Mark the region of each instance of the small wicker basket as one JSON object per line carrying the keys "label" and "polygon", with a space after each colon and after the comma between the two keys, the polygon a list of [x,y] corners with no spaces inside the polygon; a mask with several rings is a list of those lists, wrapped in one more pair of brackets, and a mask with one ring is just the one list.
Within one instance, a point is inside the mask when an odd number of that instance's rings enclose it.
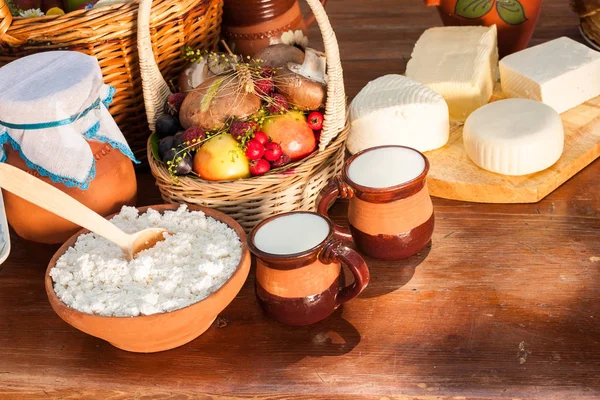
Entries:
{"label": "small wicker basket", "polygon": [[597,0],[570,0],[570,5],[572,10],[577,13],[580,19],[580,30],[583,36],[588,42],[593,47],[597,50],[600,50],[600,2]]}
{"label": "small wicker basket", "polygon": [[[74,11],[61,16],[51,16],[36,18],[20,18],[12,17],[5,0],[0,0],[0,66],[20,57],[39,52],[58,49],[79,51],[94,56],[98,59],[106,83],[115,87],[117,91],[110,112],[121,129],[138,159],[146,159],[146,143],[149,133],[142,92],[136,40],[138,0],[95,9]],[[153,0],[152,5],[152,15],[148,17],[151,34],[151,43],[160,70],[167,80],[175,79],[184,65],[180,52],[185,44],[202,49],[210,49],[215,47],[219,39],[223,4],[223,0]]]}
{"label": "small wicker basket", "polygon": [[[270,215],[296,210],[305,210],[314,209],[317,195],[330,179],[341,170],[344,160],[344,143],[347,135],[346,102],[338,44],[336,38],[321,2],[317,0],[307,0],[314,13],[322,34],[327,60],[328,83],[324,125],[318,150],[303,160],[289,165],[285,172],[274,171],[263,176],[224,182],[209,182],[196,177],[181,177],[175,182],[164,165],[153,158],[150,140],[148,144],[148,157],[152,172],[155,177],[163,199],[168,203],[190,203],[215,208],[235,218],[247,231]],[[143,15],[145,4],[150,0],[142,0],[138,22],[138,35],[146,34],[138,41],[144,96],[149,125],[154,129],[154,121],[163,111],[163,105],[170,93],[169,88],[156,66],[149,41],[149,35],[147,23],[148,9]]]}

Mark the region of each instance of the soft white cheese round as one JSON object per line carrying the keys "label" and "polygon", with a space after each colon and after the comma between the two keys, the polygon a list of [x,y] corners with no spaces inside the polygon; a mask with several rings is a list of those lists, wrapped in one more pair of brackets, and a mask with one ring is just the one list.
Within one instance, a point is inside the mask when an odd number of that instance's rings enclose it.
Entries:
{"label": "soft white cheese round", "polygon": [[465,151],[474,163],[484,169],[506,175],[525,175],[543,170],[554,164],[562,154],[564,142],[564,132],[562,122],[558,113],[551,107],[543,103],[526,99],[507,99],[490,103],[473,112],[466,120],[463,131],[463,139]]}
{"label": "soft white cheese round", "polygon": [[351,129],[346,145],[349,152],[353,154],[368,148],[385,145],[401,145],[413,148],[423,152],[439,148],[447,143],[449,135],[449,116],[448,107],[441,95],[425,86],[402,75],[386,75],[369,83],[359,92],[350,105],[349,116]]}

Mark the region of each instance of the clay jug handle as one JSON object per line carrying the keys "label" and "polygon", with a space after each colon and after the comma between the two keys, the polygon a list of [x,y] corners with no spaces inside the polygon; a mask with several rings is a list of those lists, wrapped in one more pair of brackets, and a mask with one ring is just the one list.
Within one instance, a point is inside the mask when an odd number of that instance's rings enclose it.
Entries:
{"label": "clay jug handle", "polygon": [[325,264],[333,262],[339,262],[345,265],[352,273],[354,277],[354,281],[350,285],[340,288],[338,295],[336,299],[336,304],[340,305],[353,299],[359,295],[367,286],[370,279],[370,275],[368,267],[363,258],[354,250],[342,244],[336,238],[331,238],[326,244],[319,256],[319,260]]}
{"label": "clay jug handle", "polygon": [[[317,212],[322,215],[329,218],[328,214],[328,210],[333,204],[337,198],[351,198],[355,195],[353,189],[340,178],[336,176],[329,181],[331,182],[321,190],[316,201],[317,207]],[[334,236],[338,239],[345,242],[352,242],[352,237],[349,228],[334,223]]]}
{"label": "clay jug handle", "polygon": [[[311,15],[309,16],[305,19],[305,24],[308,29],[316,20],[315,14],[311,12]],[[320,0],[320,1],[324,8],[326,6],[327,0]]]}

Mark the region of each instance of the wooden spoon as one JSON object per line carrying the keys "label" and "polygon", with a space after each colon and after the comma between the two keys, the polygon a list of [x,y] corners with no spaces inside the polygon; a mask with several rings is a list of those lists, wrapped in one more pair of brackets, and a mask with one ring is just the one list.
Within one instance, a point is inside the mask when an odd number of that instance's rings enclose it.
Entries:
{"label": "wooden spoon", "polygon": [[161,228],[149,228],[133,234],[127,234],[115,225],[73,198],[56,188],[31,175],[26,172],[5,163],[0,163],[0,187],[40,207],[91,231],[118,245],[123,251],[128,261],[132,260],[137,253],[152,247],[158,242],[164,240],[164,233],[174,234],[172,232]]}

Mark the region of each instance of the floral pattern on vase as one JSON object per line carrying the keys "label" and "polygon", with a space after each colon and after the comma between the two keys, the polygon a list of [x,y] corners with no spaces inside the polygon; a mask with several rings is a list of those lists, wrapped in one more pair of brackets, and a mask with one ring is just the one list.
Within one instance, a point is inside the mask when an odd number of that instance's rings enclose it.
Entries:
{"label": "floral pattern on vase", "polygon": [[537,23],[541,10],[542,0],[424,0],[428,6],[436,6],[442,21],[446,26],[457,26],[480,25],[488,26],[496,24],[498,29],[498,44],[500,57],[519,51],[527,47]]}

